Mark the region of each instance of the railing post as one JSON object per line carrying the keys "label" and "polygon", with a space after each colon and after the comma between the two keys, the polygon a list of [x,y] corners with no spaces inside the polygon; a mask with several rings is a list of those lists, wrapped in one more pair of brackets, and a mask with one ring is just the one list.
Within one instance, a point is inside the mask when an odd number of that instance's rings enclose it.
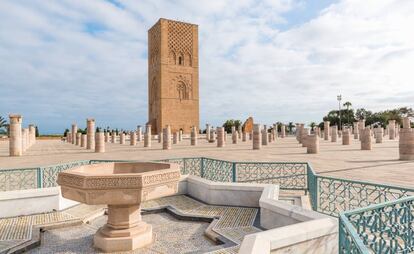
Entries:
{"label": "railing post", "polygon": [[43,187],[42,180],[43,176],[42,178],[42,168],[38,167],[40,168],[35,169],[37,170],[37,188],[41,188]]}
{"label": "railing post", "polygon": [[232,164],[232,182],[236,182],[237,178],[236,177],[236,164],[234,161]]}
{"label": "railing post", "polygon": [[187,174],[186,167],[186,158],[183,158],[183,173],[184,171],[186,175]]}
{"label": "railing post", "polygon": [[204,157],[201,158],[201,163],[200,174],[201,178],[204,178]]}

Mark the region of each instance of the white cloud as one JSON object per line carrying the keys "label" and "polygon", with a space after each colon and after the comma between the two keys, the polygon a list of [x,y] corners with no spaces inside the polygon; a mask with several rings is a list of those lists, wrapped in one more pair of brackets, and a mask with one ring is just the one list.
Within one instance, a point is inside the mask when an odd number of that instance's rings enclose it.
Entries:
{"label": "white cloud", "polygon": [[[243,119],[251,115],[261,122],[269,124],[276,121],[319,121],[326,112],[337,105],[336,96],[339,92],[356,107],[364,107],[375,110],[400,106],[414,107],[411,69],[414,64],[414,35],[411,31],[414,23],[414,2],[409,0],[345,0],[332,4],[310,20],[298,25],[288,14],[293,10],[302,9],[306,12],[307,5],[298,0],[264,1],[242,0],[165,1],[161,0],[148,1],[120,0],[120,7],[106,1],[91,0],[41,1],[10,1],[0,1],[0,101],[0,115],[18,111],[25,116],[25,122],[35,122],[48,131],[58,131],[76,120],[81,126],[87,117],[94,116],[99,125],[131,129],[147,120],[147,29],[161,17],[176,19],[199,24],[200,42],[200,98],[202,125],[207,121],[216,125],[228,118]],[[88,34],[88,27],[97,31]],[[278,29],[281,24],[285,29]]]}

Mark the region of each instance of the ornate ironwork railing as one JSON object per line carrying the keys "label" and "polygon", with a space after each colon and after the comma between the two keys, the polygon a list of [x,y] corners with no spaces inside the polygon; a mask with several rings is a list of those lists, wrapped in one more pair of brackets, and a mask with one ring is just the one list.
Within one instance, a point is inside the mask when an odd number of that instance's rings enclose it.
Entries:
{"label": "ornate ironwork railing", "polygon": [[377,204],[402,198],[414,195],[414,189],[405,188],[382,184],[378,184],[367,182],[342,179],[316,175],[316,187],[310,194],[317,198],[313,199],[316,203],[314,206],[318,212],[321,212],[329,215],[338,216],[340,212],[347,211],[368,206],[373,204]]}
{"label": "ornate ironwork railing", "polygon": [[414,252],[414,196],[403,198],[396,200],[374,205],[345,212],[340,214],[339,235],[339,251],[341,254],[352,253],[401,253],[406,254]]}

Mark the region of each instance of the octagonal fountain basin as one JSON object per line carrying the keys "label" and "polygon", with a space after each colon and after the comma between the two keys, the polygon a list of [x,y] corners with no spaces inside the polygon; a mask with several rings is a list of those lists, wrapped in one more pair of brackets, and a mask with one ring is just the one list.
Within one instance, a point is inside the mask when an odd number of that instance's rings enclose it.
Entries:
{"label": "octagonal fountain basin", "polygon": [[153,239],[151,226],[141,220],[141,210],[140,206],[141,202],[166,196],[176,194],[178,190],[178,182],[180,178],[180,169],[178,164],[166,163],[138,162],[128,163],[103,163],[99,164],[85,165],[78,167],[59,173],[57,183],[61,186],[62,196],[66,198],[90,205],[108,204],[108,220],[106,224],[98,230],[94,237],[94,246],[105,252],[126,251],[132,250],[143,247],[151,243]]}

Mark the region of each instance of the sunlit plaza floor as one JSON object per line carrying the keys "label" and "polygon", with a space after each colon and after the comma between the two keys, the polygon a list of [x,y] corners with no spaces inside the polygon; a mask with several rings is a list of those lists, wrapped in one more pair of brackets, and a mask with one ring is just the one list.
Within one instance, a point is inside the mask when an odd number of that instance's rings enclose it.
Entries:
{"label": "sunlit plaza floor", "polygon": [[294,137],[279,139],[267,146],[263,146],[261,150],[252,150],[252,141],[243,142],[239,141],[238,144],[232,144],[230,135],[224,148],[217,148],[215,143],[209,143],[200,138],[196,147],[191,146],[188,137],[178,144],[172,145],[172,150],[162,150],[162,145],[153,139],[151,148],[143,148],[143,142],[138,142],[137,146],[130,146],[128,141],[125,145],[106,143],[106,153],[99,153],[57,140],[39,140],[21,157],[8,157],[8,141],[0,141],[0,169],[31,167],[49,165],[78,160],[95,159],[142,160],[189,157],[207,157],[226,160],[239,161],[310,162],[316,172],[321,174],[344,178],[413,187],[414,183],[414,161],[399,161],[398,140],[389,140],[384,136],[384,143],[378,144],[373,143],[371,151],[360,151],[360,142],[356,140],[351,140],[351,145],[343,146],[340,141],[335,143],[328,141],[320,140],[320,154],[306,154],[306,149],[299,144]]}

